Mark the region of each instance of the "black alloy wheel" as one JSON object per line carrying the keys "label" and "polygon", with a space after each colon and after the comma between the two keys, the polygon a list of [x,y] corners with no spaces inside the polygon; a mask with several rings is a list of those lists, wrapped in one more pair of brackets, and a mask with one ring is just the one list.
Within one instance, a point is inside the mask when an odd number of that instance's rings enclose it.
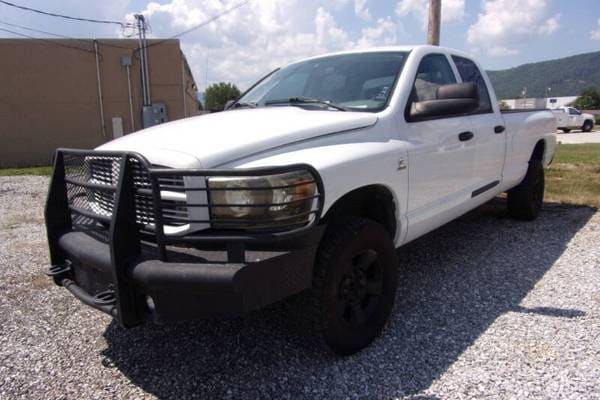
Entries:
{"label": "black alloy wheel", "polygon": [[367,346],[381,333],[391,313],[396,293],[398,264],[393,241],[389,232],[377,222],[359,217],[347,217],[329,225],[321,242],[316,259],[313,277],[313,286],[309,294],[310,299],[308,316],[318,336],[330,350],[339,355],[347,355],[355,353]]}

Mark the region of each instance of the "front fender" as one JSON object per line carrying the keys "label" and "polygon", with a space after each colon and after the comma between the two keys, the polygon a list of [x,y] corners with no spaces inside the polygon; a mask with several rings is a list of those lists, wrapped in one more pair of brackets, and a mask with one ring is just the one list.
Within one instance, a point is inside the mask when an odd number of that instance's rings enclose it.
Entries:
{"label": "front fender", "polygon": [[314,167],[320,175],[323,182],[325,194],[323,212],[324,216],[334,203],[347,193],[365,186],[378,185],[385,187],[392,194],[396,209],[397,227],[396,240],[398,244],[405,233],[406,224],[404,222],[408,198],[408,169],[399,164],[408,162],[406,144],[402,141],[390,139],[381,141],[373,141],[367,130],[352,136],[345,136],[341,138],[324,138],[306,145],[301,148],[294,146],[272,154],[264,154],[259,157],[240,161],[226,167],[245,168],[266,166],[287,165],[297,163],[305,163]]}

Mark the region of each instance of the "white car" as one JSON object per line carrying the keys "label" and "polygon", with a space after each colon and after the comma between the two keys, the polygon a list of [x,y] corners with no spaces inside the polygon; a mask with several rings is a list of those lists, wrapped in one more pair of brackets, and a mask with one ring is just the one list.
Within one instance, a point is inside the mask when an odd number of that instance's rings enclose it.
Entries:
{"label": "white car", "polygon": [[585,132],[591,132],[594,126],[594,117],[592,114],[584,113],[572,107],[560,107],[562,108],[553,109],[552,111],[557,121],[557,128],[568,134],[572,130],[579,129]]}
{"label": "white car", "polygon": [[395,249],[485,203],[501,193],[508,192],[508,213],[517,219],[532,220],[538,216],[544,196],[544,169],[553,159],[556,141],[556,120],[550,111],[501,112],[486,73],[470,56],[451,49],[427,46],[382,48],[325,55],[296,62],[268,74],[230,106],[228,111],[171,122],[114,140],[93,151],[58,149],[46,211],[51,260],[50,275],[86,304],[110,314],[126,328],[151,319],[158,323],[244,313],[301,292],[308,298],[306,314],[325,343],[337,354],[351,354],[368,345],[381,331],[390,314],[396,296],[398,260]]}

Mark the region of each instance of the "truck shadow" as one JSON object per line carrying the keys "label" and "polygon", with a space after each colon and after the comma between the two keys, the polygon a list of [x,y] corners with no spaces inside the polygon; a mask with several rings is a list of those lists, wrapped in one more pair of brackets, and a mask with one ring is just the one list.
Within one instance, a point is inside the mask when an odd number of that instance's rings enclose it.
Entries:
{"label": "truck shadow", "polygon": [[315,348],[305,330],[290,317],[290,303],[278,304],[241,318],[214,320],[160,327],[151,324],[125,331],[112,322],[104,333],[108,346],[101,354],[104,366],[117,368],[137,386],[161,399],[246,397],[251,398],[388,398],[406,396],[416,399],[433,399],[437,397],[418,395],[447,370],[470,345],[500,316],[508,312],[530,313],[559,318],[575,318],[585,314],[581,311],[552,308],[552,304],[531,308],[520,306],[521,301],[558,259],[572,238],[594,214],[595,210],[585,207],[563,207],[547,203],[540,219],[531,223],[516,222],[506,217],[501,199],[488,204],[404,247],[399,250],[401,283],[393,316],[384,333],[372,346],[352,357],[337,358]]}

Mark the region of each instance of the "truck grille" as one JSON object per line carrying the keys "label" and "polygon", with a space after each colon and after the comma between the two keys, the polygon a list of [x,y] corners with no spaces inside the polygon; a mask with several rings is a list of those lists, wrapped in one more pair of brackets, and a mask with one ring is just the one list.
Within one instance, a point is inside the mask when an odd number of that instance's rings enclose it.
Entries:
{"label": "truck grille", "polygon": [[[110,222],[114,209],[116,190],[108,190],[118,185],[121,156],[97,156],[65,155],[65,172],[68,200],[70,204],[78,209],[93,213],[104,217],[106,223]],[[144,227],[155,224],[154,204],[152,194],[152,185],[149,175],[136,158],[131,158],[134,186],[136,190],[135,201],[136,220],[138,224]],[[182,176],[158,178],[159,186],[166,186],[179,189],[182,200],[162,200],[161,204],[164,222],[165,226],[182,226],[187,224],[186,220],[188,215],[184,189],[184,181]],[[86,221],[79,212],[77,216],[78,221]],[[93,187],[81,185],[77,183],[91,183]],[[173,217],[177,217],[175,221]]]}

